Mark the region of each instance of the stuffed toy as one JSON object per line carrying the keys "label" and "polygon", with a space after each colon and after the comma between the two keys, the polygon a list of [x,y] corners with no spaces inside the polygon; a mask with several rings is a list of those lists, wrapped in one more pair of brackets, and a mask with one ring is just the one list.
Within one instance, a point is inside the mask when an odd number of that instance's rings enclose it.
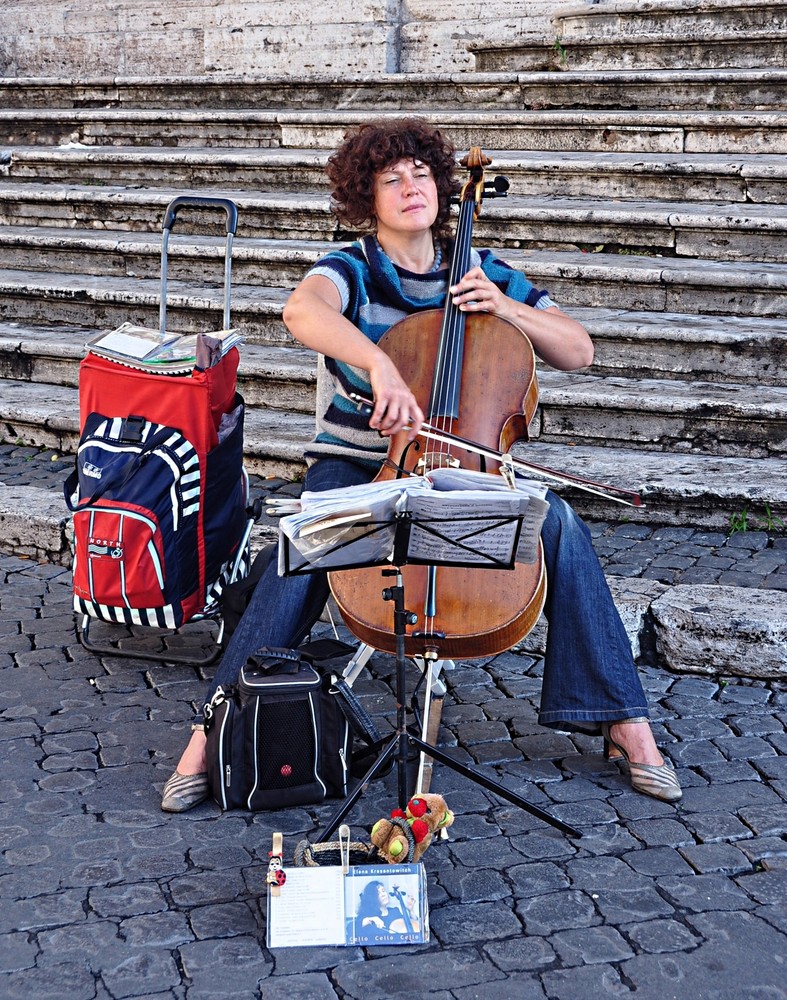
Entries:
{"label": "stuffed toy", "polygon": [[392,812],[390,819],[381,819],[372,827],[371,840],[380,855],[390,863],[417,862],[431,843],[436,832],[444,832],[454,821],[454,817],[441,795],[426,793],[411,798],[404,811],[397,809]]}

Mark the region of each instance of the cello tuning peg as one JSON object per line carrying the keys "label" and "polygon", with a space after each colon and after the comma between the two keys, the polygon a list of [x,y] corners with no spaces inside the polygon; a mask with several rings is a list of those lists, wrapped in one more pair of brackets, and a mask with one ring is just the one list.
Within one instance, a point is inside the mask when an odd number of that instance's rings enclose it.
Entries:
{"label": "cello tuning peg", "polygon": [[493,197],[498,196],[504,197],[511,186],[507,178],[501,175],[497,175],[492,181],[485,182],[484,186],[487,191],[494,192]]}

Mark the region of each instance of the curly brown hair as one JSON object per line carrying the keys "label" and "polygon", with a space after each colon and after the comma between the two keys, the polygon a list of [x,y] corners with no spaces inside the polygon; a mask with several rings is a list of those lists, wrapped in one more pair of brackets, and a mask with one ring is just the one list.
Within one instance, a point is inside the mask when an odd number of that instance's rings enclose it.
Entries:
{"label": "curly brown hair", "polygon": [[376,226],[374,211],[374,182],[377,174],[400,160],[419,160],[430,167],[436,183],[439,207],[433,230],[436,236],[443,240],[449,236],[450,199],[461,187],[454,175],[456,166],[454,146],[444,135],[425,120],[417,117],[396,118],[372,120],[348,131],[340,147],[329,158],[326,169],[332,188],[332,208],[341,223],[359,231],[373,232]]}

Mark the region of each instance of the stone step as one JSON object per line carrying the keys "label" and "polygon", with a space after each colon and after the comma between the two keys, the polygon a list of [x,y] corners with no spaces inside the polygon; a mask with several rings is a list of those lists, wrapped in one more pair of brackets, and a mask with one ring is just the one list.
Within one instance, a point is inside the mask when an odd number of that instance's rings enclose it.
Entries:
{"label": "stone step", "polygon": [[[638,277],[634,259],[579,254],[573,269],[551,260],[510,253],[512,264],[523,266],[539,288],[546,286],[557,301],[588,328],[596,346],[593,373],[632,377],[695,378],[712,382],[770,386],[785,385],[787,329],[782,313],[772,318],[732,314],[724,307],[721,316],[670,311],[670,277],[679,296],[685,296],[684,274],[641,270],[642,292],[648,292],[647,277],[653,278],[654,290],[647,298],[654,311],[630,308],[605,295],[607,288],[628,288]],[[42,335],[35,326],[76,324],[88,331],[115,327],[126,321],[157,327],[159,315],[160,279],[110,275],[84,275],[77,289],[71,274],[0,270],[0,311],[6,370],[25,372],[28,354],[43,353],[58,357],[71,334],[54,329]],[[292,341],[281,320],[281,310],[289,290],[269,286],[234,284],[232,295],[232,323],[241,329],[248,343],[292,347]],[[193,277],[189,282],[172,279],[168,286],[168,328],[184,331],[207,331],[220,325],[224,291],[215,285],[195,284]],[[712,275],[721,307],[734,295],[726,283],[730,273],[720,268]],[[589,293],[594,277],[603,282],[595,297],[606,305],[577,305],[594,299]],[[561,266],[564,272],[564,286],[557,279]],[[693,273],[697,280],[703,276],[701,268]],[[713,295],[714,287],[709,284],[705,295]],[[599,273],[584,274],[583,267]],[[767,298],[767,286],[760,291]]]}
{"label": "stone step", "polygon": [[[102,275],[85,275],[78,282],[73,275],[46,274],[38,271],[0,271],[0,319],[16,322],[86,327],[95,330],[113,329],[124,322],[159,327],[160,280],[131,278]],[[273,344],[291,341],[281,321],[282,307],[289,293],[287,289],[267,288],[263,290],[254,287],[234,285],[232,291],[232,324],[243,330],[245,336],[256,342]],[[195,285],[173,280],[168,285],[167,328],[179,332],[206,332],[222,327],[223,289]]]}
{"label": "stone step", "polygon": [[[770,386],[765,388],[731,383],[722,384],[649,378],[632,379],[585,373],[563,373],[543,368],[539,373],[540,403],[531,425],[531,436],[540,440],[569,444],[604,445],[734,457],[767,458],[782,456],[787,448],[787,386]],[[252,349],[244,360],[241,382],[250,406],[303,413],[311,421],[314,410],[314,359],[301,350]],[[5,429],[15,427],[15,416],[26,391],[45,393],[55,379],[61,383],[56,389],[71,389],[77,382],[77,363],[84,350],[84,340],[69,339],[66,352],[47,352],[42,344],[28,339],[21,374],[24,380],[8,377],[17,374],[8,358],[14,358],[13,339],[0,338],[0,356],[4,362],[3,401]]]}
{"label": "stone step", "polygon": [[597,5],[584,5],[557,11],[554,18],[555,36],[522,35],[515,43],[483,42],[471,44],[470,49],[476,56],[476,68],[482,71],[541,71],[546,69],[581,71],[606,69],[616,71],[641,70],[716,70],[783,67],[787,53],[787,4],[768,0],[750,0],[746,2],[681,2],[638,5],[628,2],[618,3],[613,1]]}
{"label": "stone step", "polygon": [[[576,489],[559,487],[583,515],[595,519],[696,526],[716,529],[729,527],[730,517],[747,511],[753,516],[784,519],[787,514],[787,467],[782,459],[753,459],[697,455],[559,444],[540,441],[515,447],[514,452],[522,460],[640,492],[644,507],[627,507]],[[39,387],[11,382],[5,384],[1,405],[5,439],[55,449],[60,453],[73,454],[78,438],[77,390],[63,387]],[[276,411],[250,407],[245,424],[245,461],[250,473],[294,478],[303,472],[302,451],[313,430],[313,419],[305,415],[286,415]]]}
{"label": "stone step", "polygon": [[[521,73],[514,71],[441,74],[374,74],[336,77],[328,75],[303,79],[222,75],[156,77],[52,78],[0,77],[0,108],[125,109],[220,109],[234,113],[236,109],[284,109],[288,111],[331,109],[361,110],[367,113],[429,111],[435,108],[475,108],[495,111],[558,108],[636,108],[677,110],[683,108],[729,110],[784,109],[787,86],[787,71],[781,67],[760,69],[685,69],[640,71],[550,72]],[[482,70],[484,50],[471,45],[477,69]]]}
{"label": "stone step", "polygon": [[[781,318],[787,310],[787,273],[781,264],[692,260],[671,257],[605,253],[594,247],[591,252],[526,250],[507,247],[504,259],[527,274],[535,285],[547,288],[554,300],[565,306],[599,306],[673,313],[698,313]],[[57,281],[56,274],[104,275],[121,279],[157,278],[161,272],[161,236],[155,233],[8,226],[0,228],[0,254],[5,270],[43,271]],[[311,240],[273,240],[238,237],[233,245],[233,283],[293,287],[318,258],[337,246],[334,242]],[[175,231],[169,243],[168,270],[172,278],[203,286],[214,286],[221,278],[225,238],[206,235],[183,236]]]}
{"label": "stone step", "polygon": [[681,33],[686,37],[698,39],[711,39],[721,33],[733,32],[744,38],[762,31],[765,26],[775,32],[787,33],[787,3],[776,0],[659,0],[643,3],[638,0],[605,0],[600,4],[577,3],[560,6],[552,19],[560,39],[567,40],[584,37],[588,34],[614,34],[632,37]]}
{"label": "stone step", "polygon": [[[522,267],[538,287],[547,287],[557,301],[588,328],[597,347],[593,373],[632,377],[695,378],[710,382],[776,386],[785,384],[787,332],[782,310],[769,317],[730,314],[736,291],[730,287],[733,276],[743,287],[748,272],[731,273],[733,267],[693,268],[687,272],[663,266],[674,261],[577,254],[570,266],[545,255],[509,252],[512,265]],[[0,317],[6,320],[3,336],[6,365],[18,364],[24,372],[27,355],[43,351],[42,339],[50,338],[49,356],[59,355],[64,335],[56,329],[42,337],[30,327],[75,324],[88,330],[112,328],[126,321],[158,327],[161,279],[120,273],[83,275],[77,288],[72,274],[40,270],[0,270]],[[258,266],[257,285],[239,284],[237,260],[232,295],[232,323],[241,329],[248,343],[292,347],[292,341],[281,320],[281,311],[289,290],[263,285],[266,266],[277,272],[276,261],[264,258],[268,252],[283,252],[278,245],[252,248],[244,275],[248,281]],[[207,331],[220,325],[224,290],[215,285],[218,262],[212,259],[212,284],[172,278],[168,285],[167,327],[183,331]],[[682,301],[690,297],[688,283],[706,281],[705,298],[715,296],[721,315],[677,311]],[[787,297],[784,273],[774,277],[770,305],[776,309]],[[768,273],[760,273],[761,287],[750,290],[769,302]],[[158,267],[158,244],[147,244],[151,268]],[[631,291],[638,280],[640,289],[615,298],[614,289]],[[289,262],[295,272],[309,262]],[[241,245],[238,257],[243,259],[246,246]],[[653,311],[642,311],[643,300]],[[218,254],[217,244],[206,248]],[[310,260],[318,255],[310,249]]]}
{"label": "stone step", "polygon": [[[79,438],[79,417],[78,394],[76,387],[38,384],[4,379],[0,404],[3,440],[56,449],[62,453],[75,453]],[[313,434],[314,414],[292,413],[259,406],[248,408],[245,427],[245,460],[250,472],[292,479],[304,474],[303,447]]]}
{"label": "stone step", "polygon": [[[674,201],[714,201],[783,204],[787,199],[787,164],[783,155],[734,153],[642,152],[518,151],[496,150],[488,174],[505,174],[514,191],[533,196],[582,198],[590,190],[596,198]],[[103,146],[93,148],[15,146],[9,153],[4,175],[11,181],[79,185],[116,184],[121,179],[126,186],[173,186],[304,192],[326,191],[328,184],[323,170],[329,153],[303,149],[241,150],[152,148]],[[626,145],[641,132],[646,140],[652,133],[647,129],[632,128],[619,144]],[[606,127],[607,147],[618,144]],[[605,139],[593,128],[600,147]]]}
{"label": "stone step", "polygon": [[[475,228],[476,243],[501,246],[564,249],[609,249],[644,250],[672,256],[728,260],[780,261],[787,250],[787,207],[780,205],[734,205],[713,202],[601,201],[565,198],[533,199],[514,194],[505,199],[487,202]],[[149,231],[174,195],[188,192],[165,188],[134,189],[112,186],[96,188],[25,183],[0,185],[0,223],[16,226],[50,226]],[[282,192],[259,195],[228,189],[210,191],[232,199],[239,205],[242,235],[276,239],[342,239],[342,235],[324,197]],[[193,229],[194,222],[183,222],[183,231]],[[204,189],[188,193],[206,194]]]}
{"label": "stone step", "polygon": [[535,433],[542,440],[569,444],[573,443],[649,449],[733,457],[777,458],[787,450],[787,388],[770,386],[762,390],[732,383],[719,384],[647,378],[631,379],[587,374],[545,371],[539,379],[541,393]]}
{"label": "stone step", "polygon": [[638,35],[627,38],[604,36],[585,36],[561,43],[559,49],[535,47],[535,51],[522,47],[518,59],[503,66],[489,67],[533,71],[563,67],[578,71],[607,68],[617,70],[674,69],[736,69],[782,67],[787,59],[787,38],[783,29],[772,30],[767,26],[758,30],[754,29],[743,39],[734,31],[723,32],[709,38],[693,39],[681,34],[664,34]]}
{"label": "stone step", "polygon": [[[0,322],[0,378],[12,381],[28,381],[33,384],[77,388],[79,376],[79,365],[85,354],[86,343],[95,335],[96,330],[81,326],[37,326],[15,322]],[[248,406],[289,411],[313,415],[315,407],[316,355],[311,351],[293,344],[285,347],[243,342],[237,384]]]}
{"label": "stone step", "polygon": [[555,31],[566,54],[565,65],[577,70],[605,67],[620,69],[643,68],[738,68],[783,66],[787,40],[787,3],[773,0],[668,0],[644,5],[627,0],[614,0],[600,4],[558,9],[554,20]]}
{"label": "stone step", "polygon": [[[290,149],[295,160],[292,168],[313,174],[321,151],[326,154],[336,147],[349,127],[368,120],[369,112],[340,109],[301,111],[218,110],[121,108],[59,109],[4,109],[0,103],[0,145],[10,147],[62,147],[76,157],[88,155],[80,146],[94,149],[119,147],[115,155],[122,157],[122,149],[161,147],[176,163],[175,148],[200,156],[200,149],[211,148],[242,167],[244,154],[263,157],[263,164],[273,149]],[[549,104],[513,110],[499,105],[484,111],[476,105],[455,109],[433,104],[422,115],[442,129],[461,150],[477,144],[491,150],[546,150],[604,152],[722,153],[737,156],[753,153],[781,154],[787,151],[787,115],[782,104],[772,110],[747,110],[745,104],[725,112],[714,102],[711,110],[704,102],[696,109],[628,110],[624,101],[619,107],[595,111],[581,102],[576,110],[550,110]],[[289,179],[286,158],[280,174],[283,185],[292,186],[292,175]],[[374,114],[383,117],[402,113],[376,109]],[[303,150],[312,151],[304,162]],[[194,167],[193,159],[182,162]]]}
{"label": "stone step", "polygon": [[[581,305],[672,312],[781,317],[787,308],[787,274],[780,264],[691,260],[671,257],[605,253],[594,247],[591,252],[505,249],[505,259],[524,271],[538,287],[546,287],[554,299],[564,305]],[[122,279],[154,278],[160,276],[161,236],[151,233],[42,227],[28,228],[9,226],[0,228],[0,252],[5,270],[45,271],[57,282],[66,274],[101,275]],[[319,257],[337,246],[334,242],[311,240],[271,240],[239,237],[234,244],[232,275],[234,283],[293,287]],[[203,286],[213,286],[221,279],[224,238],[205,235],[181,236],[177,231],[170,240],[168,259],[170,277]]]}
{"label": "stone step", "polygon": [[[545,287],[560,305],[594,306],[673,313],[718,313],[725,316],[782,317],[787,309],[787,274],[781,264],[691,260],[671,257],[605,253],[594,247],[591,252],[505,249],[505,260],[524,271],[537,287]],[[0,255],[6,271],[46,272],[54,282],[68,283],[65,275],[101,275],[118,279],[152,279],[161,276],[161,236],[152,233],[43,227],[28,228],[8,226],[0,228]],[[293,287],[318,258],[337,246],[334,242],[311,240],[271,240],[239,237],[233,245],[233,283]],[[205,235],[181,236],[177,231],[169,241],[168,274],[174,279],[202,286],[214,286],[221,278],[224,238]]]}

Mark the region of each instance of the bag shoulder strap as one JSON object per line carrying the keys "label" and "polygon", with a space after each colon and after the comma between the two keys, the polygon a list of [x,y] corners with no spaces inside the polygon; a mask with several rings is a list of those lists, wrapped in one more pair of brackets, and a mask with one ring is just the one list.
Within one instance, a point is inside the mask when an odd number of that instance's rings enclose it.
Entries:
{"label": "bag shoulder strap", "polygon": [[378,728],[372,718],[360,702],[348,683],[342,678],[334,678],[330,690],[336,697],[339,705],[354,735],[370,746],[380,741],[382,737]]}

